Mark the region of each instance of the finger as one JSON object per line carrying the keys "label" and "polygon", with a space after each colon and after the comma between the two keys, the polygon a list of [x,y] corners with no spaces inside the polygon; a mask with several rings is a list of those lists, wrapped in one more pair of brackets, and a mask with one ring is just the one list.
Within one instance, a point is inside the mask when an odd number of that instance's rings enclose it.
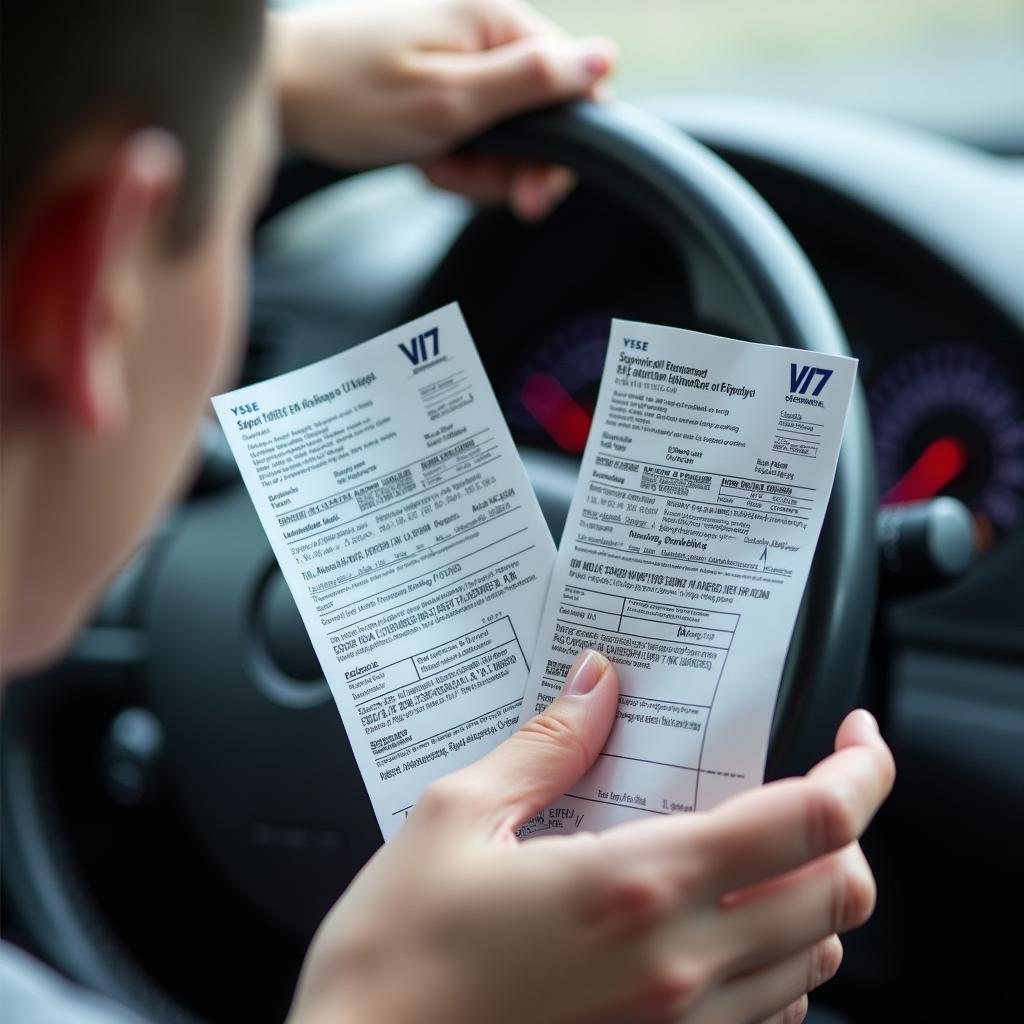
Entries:
{"label": "finger", "polygon": [[862,708],[849,713],[842,722],[837,733],[834,749],[835,753],[818,764],[808,773],[811,777],[829,779],[838,772],[843,762],[841,755],[846,750],[866,747],[872,750],[879,763],[879,770],[886,787],[886,794],[892,786],[895,779],[895,765],[890,750],[881,737],[877,722],[872,714]]}
{"label": "finger", "polygon": [[561,693],[544,711],[527,720],[513,736],[472,765],[434,784],[429,791],[428,805],[455,805],[495,833],[511,831],[531,815],[560,798],[591,765],[604,745],[618,707],[618,678],[612,663],[596,651],[580,652],[567,674]]}
{"label": "finger", "polygon": [[544,218],[574,187],[576,178],[568,169],[545,164],[480,154],[459,153],[422,162],[420,168],[427,178],[438,187],[467,197],[483,205],[496,205],[507,202],[522,220],[533,222]]}
{"label": "finger", "polygon": [[860,837],[891,790],[894,774],[892,756],[877,731],[857,733],[854,743],[845,722],[840,734],[846,744],[823,761],[803,779],[784,780],[741,795],[721,805],[707,817],[713,826],[708,830],[706,849],[723,890],[733,889],[786,872],[843,847]]}
{"label": "finger", "polygon": [[426,161],[420,164],[420,169],[429,180],[439,188],[465,196],[483,205],[499,205],[508,201],[518,176],[528,167],[525,162],[477,154],[459,153]]}
{"label": "finger", "polygon": [[460,99],[455,105],[459,113],[461,135],[471,135],[494,122],[515,114],[584,96],[598,82],[613,70],[618,56],[613,44],[603,38],[563,39],[546,35],[524,37],[504,46],[472,53],[450,54],[428,53],[419,58],[424,63],[433,65]]}
{"label": "finger", "polygon": [[568,33],[552,20],[523,0],[478,0],[469,13],[478,19],[485,49],[507,44],[530,35],[547,35],[560,38],[568,38]]}
{"label": "finger", "polygon": [[712,1021],[726,1020],[745,1021],[763,1020],[800,1021],[806,1015],[807,1005],[806,995],[836,975],[842,960],[842,945],[837,936],[832,935],[810,947],[766,968],[745,974],[722,985],[695,1013],[693,1024],[708,1024]]}
{"label": "finger", "polygon": [[773,1015],[761,1024],[802,1024],[806,1020],[809,1009],[809,1002],[806,995],[793,1002],[781,1012]]}
{"label": "finger", "polygon": [[757,969],[792,955],[830,935],[844,932],[863,924],[873,912],[876,894],[874,878],[858,844],[852,844],[846,848],[790,874],[763,884],[743,894],[741,899],[723,910],[719,923],[724,930],[723,943],[735,949],[736,962],[741,970]]}
{"label": "finger", "polygon": [[[486,49],[510,43],[527,36],[540,35],[566,40],[570,38],[569,34],[556,23],[547,18],[531,6],[518,0],[501,0],[497,3],[489,0],[481,6],[485,9],[480,12],[485,20]],[[600,103],[610,102],[614,97],[613,89],[607,80],[601,80],[592,85],[585,93],[587,98]]]}
{"label": "finger", "polygon": [[803,1024],[807,1017],[809,1010],[809,1000],[807,995],[803,995],[791,1004],[782,1012],[781,1019],[781,1024]]}
{"label": "finger", "polygon": [[703,867],[703,874],[720,895],[793,870],[858,839],[891,789],[895,772],[891,755],[867,712],[854,712],[845,720],[837,735],[837,750],[803,779],[784,780],[745,792],[707,813],[620,827],[632,830],[629,841],[651,851],[660,848],[676,863],[684,850],[689,864],[696,858]]}
{"label": "finger", "polygon": [[508,201],[516,215],[525,222],[537,222],[546,217],[569,193],[575,185],[576,177],[568,168],[538,164],[524,168],[514,177]]}

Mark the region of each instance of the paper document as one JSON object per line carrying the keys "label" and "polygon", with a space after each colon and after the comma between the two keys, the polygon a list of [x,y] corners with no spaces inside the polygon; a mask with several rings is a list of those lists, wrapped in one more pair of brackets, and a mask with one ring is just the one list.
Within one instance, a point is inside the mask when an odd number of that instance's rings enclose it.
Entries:
{"label": "paper document", "polygon": [[337,703],[385,839],[397,829],[428,782],[473,761],[515,729],[554,555],[554,544],[458,307],[451,305],[357,347],[304,368],[215,398],[213,403]]}
{"label": "paper document", "polygon": [[688,331],[614,320],[597,408],[553,574],[523,708],[524,718],[544,708],[557,695],[576,652],[588,646],[602,651],[618,666],[621,688],[618,716],[603,754],[563,800],[525,825],[524,834],[555,830],[600,829],[638,816],[704,809],[762,780],[769,730],[783,665],[831,489],[856,371],[856,360],[723,339]]}

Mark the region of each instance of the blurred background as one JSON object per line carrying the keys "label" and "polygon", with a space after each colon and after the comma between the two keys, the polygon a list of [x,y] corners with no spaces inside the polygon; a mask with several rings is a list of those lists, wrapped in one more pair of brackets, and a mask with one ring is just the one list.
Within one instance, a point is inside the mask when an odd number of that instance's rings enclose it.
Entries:
{"label": "blurred background", "polygon": [[667,92],[728,93],[792,99],[883,115],[929,128],[1002,152],[1024,153],[1024,2],[1020,0],[534,0],[536,6],[572,32],[608,35],[621,45],[622,63],[616,86],[623,97]]}

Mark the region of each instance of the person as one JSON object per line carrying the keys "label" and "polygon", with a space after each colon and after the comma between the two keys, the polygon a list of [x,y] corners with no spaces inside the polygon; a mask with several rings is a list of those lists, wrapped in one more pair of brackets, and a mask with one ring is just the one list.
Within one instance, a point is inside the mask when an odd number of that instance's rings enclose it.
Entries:
{"label": "person", "polygon": [[[6,676],[46,664],[68,643],[111,575],[192,471],[191,439],[210,393],[230,382],[238,356],[251,223],[273,170],[279,131],[287,144],[350,166],[413,160],[436,182],[486,201],[508,200],[523,217],[541,217],[570,185],[560,169],[452,155],[461,139],[514,112],[592,94],[615,64],[614,47],[603,39],[572,39],[518,0],[449,0],[345,5],[265,15],[259,0],[93,0],[92,4],[6,0],[3,9],[2,469],[0,557],[0,636]],[[290,1014],[291,1024],[507,1021],[787,1021],[803,1019],[809,991],[835,973],[842,953],[838,934],[871,914],[875,886],[857,840],[893,784],[894,763],[870,715],[856,711],[841,724],[834,753],[806,776],[765,785],[707,812],[631,824],[602,833],[516,842],[515,827],[568,788],[597,756],[617,711],[616,668],[597,652],[581,652],[558,700],[479,762],[430,786],[398,836],[374,857],[329,914],[309,948]],[[8,949],[3,956],[3,999],[17,1021],[115,1020],[119,1011],[64,988],[25,956]]]}

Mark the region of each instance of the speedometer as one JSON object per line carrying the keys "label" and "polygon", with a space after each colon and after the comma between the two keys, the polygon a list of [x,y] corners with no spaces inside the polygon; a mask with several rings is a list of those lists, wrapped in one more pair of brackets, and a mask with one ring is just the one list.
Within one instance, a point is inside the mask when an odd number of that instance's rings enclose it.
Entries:
{"label": "speedometer", "polygon": [[569,453],[580,454],[585,447],[607,349],[611,314],[592,312],[570,318],[543,334],[534,350],[520,367],[503,397],[503,407],[514,436],[521,442],[548,444]]}
{"label": "speedometer", "polygon": [[963,345],[950,344],[922,347],[899,360],[877,378],[869,391],[882,504],[922,500],[941,494],[959,498],[973,511],[979,547],[985,549],[1024,519],[1024,402],[1016,376],[985,352]]}

